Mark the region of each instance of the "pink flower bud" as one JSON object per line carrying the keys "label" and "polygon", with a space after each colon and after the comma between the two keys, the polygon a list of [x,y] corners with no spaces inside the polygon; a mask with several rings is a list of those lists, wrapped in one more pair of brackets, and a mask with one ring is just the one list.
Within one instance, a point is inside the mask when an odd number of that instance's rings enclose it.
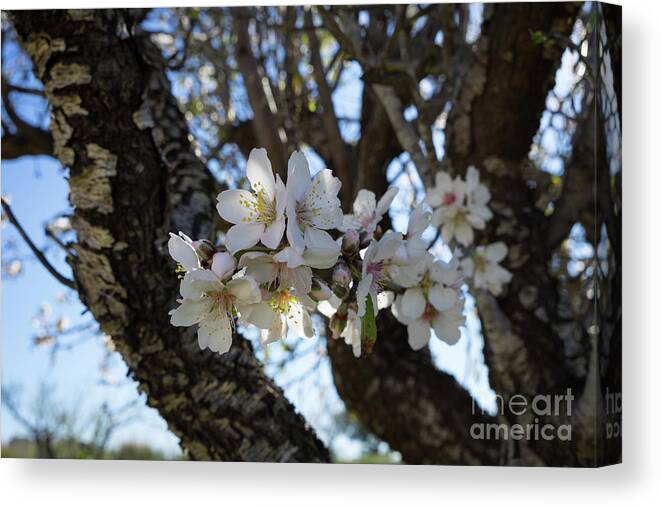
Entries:
{"label": "pink flower bud", "polygon": [[342,253],[348,256],[355,254],[359,250],[360,242],[360,235],[357,231],[353,230],[349,230],[343,235],[342,242]]}
{"label": "pink flower bud", "polygon": [[214,255],[218,251],[214,244],[210,241],[206,239],[199,240],[193,241],[192,245],[194,249],[201,261],[206,262],[210,261]]}
{"label": "pink flower bud", "polygon": [[340,260],[336,265],[333,271],[332,278],[333,282],[338,285],[342,287],[348,287],[352,279],[351,271],[346,263]]}
{"label": "pink flower bud", "polygon": [[211,268],[212,272],[222,280],[223,280],[229,277],[233,274],[236,267],[236,261],[234,257],[227,252],[219,252],[213,255]]}

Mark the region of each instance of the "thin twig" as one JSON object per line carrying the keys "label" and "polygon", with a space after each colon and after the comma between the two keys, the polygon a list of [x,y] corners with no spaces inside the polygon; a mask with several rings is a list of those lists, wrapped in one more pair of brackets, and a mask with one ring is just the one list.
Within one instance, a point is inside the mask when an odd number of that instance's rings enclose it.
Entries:
{"label": "thin twig", "polygon": [[50,228],[51,227],[45,226],[44,231],[45,235],[51,239],[68,255],[73,255],[73,253],[69,246],[64,243],[57,236]]}
{"label": "thin twig", "polygon": [[7,216],[8,220],[14,225],[25,242],[33,253],[50,274],[56,278],[59,282],[68,287],[75,290],[76,289],[76,285],[74,281],[69,279],[57,271],[48,260],[42,251],[38,249],[26,232],[22,227],[15,216],[7,200],[3,196],[2,200],[2,208]]}

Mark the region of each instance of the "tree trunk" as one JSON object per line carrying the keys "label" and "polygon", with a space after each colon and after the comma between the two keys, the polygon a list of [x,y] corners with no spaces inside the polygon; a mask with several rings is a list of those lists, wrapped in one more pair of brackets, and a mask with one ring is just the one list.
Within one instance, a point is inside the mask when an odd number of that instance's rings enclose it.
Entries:
{"label": "tree trunk", "polygon": [[77,234],[76,257],[71,260],[80,298],[113,340],[151,406],[156,407],[192,458],[206,460],[324,462],[330,458],[326,449],[274,383],[266,377],[248,342],[237,335],[229,354],[220,356],[198,349],[194,330],[171,327],[167,311],[174,306],[179,282],[165,248],[169,232],[180,230],[194,237],[211,237],[216,185],[211,175],[193,153],[184,119],[170,93],[160,53],[143,34],[137,33],[131,16],[138,13],[121,10],[59,11],[12,12],[13,23],[44,87],[52,110],[51,130],[57,156],[70,170],[70,199],[75,211],[73,222]]}

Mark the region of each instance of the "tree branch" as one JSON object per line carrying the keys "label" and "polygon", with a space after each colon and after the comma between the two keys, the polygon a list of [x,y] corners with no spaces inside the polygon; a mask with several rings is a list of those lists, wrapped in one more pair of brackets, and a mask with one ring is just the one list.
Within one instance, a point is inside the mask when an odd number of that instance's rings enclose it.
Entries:
{"label": "tree branch", "polygon": [[267,149],[275,170],[285,179],[286,177],[288,155],[285,140],[278,133],[285,133],[278,121],[272,96],[268,96],[265,87],[269,86],[265,78],[251,47],[249,28],[249,16],[250,10],[246,8],[237,8],[238,14],[235,18],[234,25],[236,36],[236,44],[235,48],[237,64],[243,78],[250,103],[254,116],[253,124],[255,129],[255,136],[263,147]]}
{"label": "tree branch", "polygon": [[31,251],[39,261],[54,278],[67,287],[76,290],[76,283],[72,280],[69,279],[57,271],[44,254],[34,243],[18,221],[6,199],[2,196],[1,200],[2,204],[2,208],[10,222],[17,230]]}

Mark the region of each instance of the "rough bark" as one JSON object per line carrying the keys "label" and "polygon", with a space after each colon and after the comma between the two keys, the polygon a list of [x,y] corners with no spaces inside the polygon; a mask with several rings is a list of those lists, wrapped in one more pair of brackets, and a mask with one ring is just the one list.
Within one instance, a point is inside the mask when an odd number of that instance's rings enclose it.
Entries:
{"label": "rough bark", "polygon": [[11,13],[15,27],[45,89],[53,113],[51,127],[57,156],[70,170],[70,198],[75,210],[73,222],[79,239],[72,265],[81,300],[87,305],[105,332],[110,335],[152,406],[157,408],[193,459],[320,462],[330,459],[325,448],[272,381],[265,376],[247,341],[236,335],[230,353],[221,357],[198,349],[194,329],[180,330],[169,325],[167,310],[173,306],[178,282],[165,248],[168,232],[180,230],[195,237],[211,236],[215,185],[210,173],[194,155],[183,117],[169,91],[158,51],[142,36],[134,32],[128,11],[100,10],[96,11],[40,11]]}
{"label": "rough bark", "polygon": [[[497,216],[483,236],[485,242],[504,241],[509,247],[509,256],[505,263],[514,276],[506,291],[497,298],[483,292],[475,293],[485,339],[485,354],[491,386],[506,399],[514,394],[558,393],[570,388],[580,403],[592,367],[587,325],[573,312],[549,270],[552,245],[567,235],[574,221],[563,216],[559,231],[548,236],[552,222],[536,204],[537,194],[530,186],[531,175],[528,157],[531,141],[537,130],[547,94],[551,86],[562,46],[532,43],[529,30],[569,34],[578,8],[576,4],[518,4],[496,6],[485,21],[477,70],[482,72],[484,82],[478,89],[464,88],[458,106],[448,117],[447,155],[455,171],[462,172],[472,164],[484,169],[482,175],[492,194],[491,204]],[[569,445],[553,445],[540,441],[531,443],[535,451],[547,465],[593,464],[593,422],[577,417],[574,427],[577,438]],[[574,186],[578,182],[591,184],[590,167],[577,163],[569,169],[571,192],[581,194]],[[567,195],[576,213],[590,202],[574,202],[574,196]]]}
{"label": "rough bark", "polygon": [[329,340],[328,349],[332,363],[335,384],[348,409],[357,414],[361,422],[375,434],[401,453],[404,462],[414,464],[494,465],[507,463],[507,449],[497,442],[476,440],[469,435],[473,423],[496,423],[497,419],[484,414],[468,392],[450,375],[440,372],[434,367],[429,350],[413,351],[408,345],[406,328],[400,324],[385,310],[378,318],[378,339],[371,355],[356,359],[349,348],[340,340]]}

